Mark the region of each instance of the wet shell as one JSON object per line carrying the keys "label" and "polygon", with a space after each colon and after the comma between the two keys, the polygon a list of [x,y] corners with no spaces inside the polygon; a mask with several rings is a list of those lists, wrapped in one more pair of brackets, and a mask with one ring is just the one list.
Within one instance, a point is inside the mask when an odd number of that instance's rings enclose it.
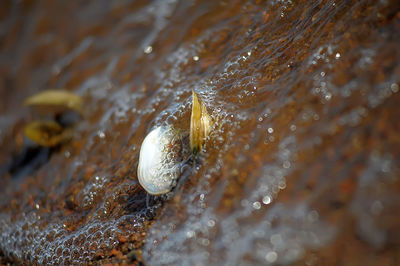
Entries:
{"label": "wet shell", "polygon": [[[175,184],[180,174],[180,165],[182,146],[181,135],[170,125],[165,127],[158,127],[153,130],[147,135],[142,144],[139,157],[138,174],[138,178],[139,182],[142,186],[149,194],[156,195],[164,194],[170,191]],[[193,97],[191,118],[190,125],[190,147],[193,155],[196,156],[202,149],[202,147],[210,131],[212,121],[203,102],[199,98],[197,94],[193,91]]]}
{"label": "wet shell", "polygon": [[198,95],[192,90],[192,108],[190,126],[190,144],[193,154],[196,154],[202,150],[202,147],[210,131],[212,121],[210,116],[207,111],[206,107],[203,102],[199,99]]}
{"label": "wet shell", "polygon": [[148,134],[144,140],[141,147],[140,152],[138,170],[138,180],[141,185],[149,194],[156,195],[165,194],[171,190],[180,174],[179,159],[179,155],[181,148],[181,141],[179,135],[170,127],[157,127]]}

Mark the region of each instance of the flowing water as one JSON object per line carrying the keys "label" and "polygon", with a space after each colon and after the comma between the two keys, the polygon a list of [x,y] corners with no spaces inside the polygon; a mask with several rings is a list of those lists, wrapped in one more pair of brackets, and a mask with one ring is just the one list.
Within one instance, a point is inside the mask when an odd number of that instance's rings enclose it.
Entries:
{"label": "flowing water", "polygon": [[[152,265],[245,265],[276,264],[319,265],[398,265],[400,261],[400,170],[400,96],[400,5],[399,1],[285,0],[259,1],[179,1],[175,0],[133,1],[2,1],[0,11],[0,263],[35,264],[130,263]],[[214,122],[212,132],[197,163],[186,165],[175,189],[167,195],[148,198],[138,183],[136,170],[141,142],[151,129],[162,124],[170,124],[188,133],[192,90],[196,91],[203,100]],[[72,140],[55,150],[29,146],[23,136],[23,127],[38,116],[24,105],[23,100],[41,90],[63,88],[82,96],[85,103],[83,118],[74,129]]]}

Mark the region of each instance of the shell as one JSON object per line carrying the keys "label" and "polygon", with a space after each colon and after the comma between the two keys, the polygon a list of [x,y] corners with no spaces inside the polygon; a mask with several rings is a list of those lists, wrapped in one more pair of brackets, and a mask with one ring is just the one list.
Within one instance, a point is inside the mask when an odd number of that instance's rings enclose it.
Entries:
{"label": "shell", "polygon": [[138,170],[138,180],[141,185],[149,194],[156,195],[165,194],[171,190],[180,174],[179,154],[182,146],[179,134],[170,127],[161,126],[154,129],[145,137],[140,150]]}
{"label": "shell", "polygon": [[212,121],[207,111],[206,107],[202,101],[200,101],[198,95],[192,90],[193,103],[192,101],[192,109],[190,125],[190,144],[193,154],[196,154],[201,151],[203,145],[210,131]]}
{"label": "shell", "polygon": [[[182,157],[182,147],[181,134],[175,130],[172,126],[162,126],[154,129],[144,139],[140,150],[138,170],[138,179],[140,184],[149,194],[158,195],[168,193],[174,186],[180,174],[180,160]],[[194,157],[200,152],[205,141],[210,131],[212,121],[203,102],[202,102],[194,91],[192,93],[193,97],[191,118],[190,125],[190,147]]]}
{"label": "shell", "polygon": [[31,106],[36,108],[39,112],[48,113],[48,112],[53,113],[60,113],[66,110],[72,110],[77,112],[82,115],[83,111],[83,102],[81,97],[68,91],[64,90],[46,90],[41,92],[26,99],[24,103],[27,106]]}
{"label": "shell", "polygon": [[53,121],[33,121],[27,125],[24,129],[24,133],[27,138],[39,145],[45,147],[54,147],[64,142],[69,140],[72,136],[72,130],[62,128],[59,124]]}

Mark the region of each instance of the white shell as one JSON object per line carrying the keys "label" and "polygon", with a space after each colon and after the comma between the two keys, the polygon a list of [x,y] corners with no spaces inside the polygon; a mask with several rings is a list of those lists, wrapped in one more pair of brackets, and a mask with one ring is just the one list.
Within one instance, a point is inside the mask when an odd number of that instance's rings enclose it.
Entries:
{"label": "white shell", "polygon": [[171,127],[157,127],[146,136],[143,142],[140,150],[138,170],[138,180],[141,185],[149,194],[156,195],[164,194],[170,191],[179,175],[179,165],[177,162],[176,154],[170,150],[174,148],[176,138],[174,132]]}

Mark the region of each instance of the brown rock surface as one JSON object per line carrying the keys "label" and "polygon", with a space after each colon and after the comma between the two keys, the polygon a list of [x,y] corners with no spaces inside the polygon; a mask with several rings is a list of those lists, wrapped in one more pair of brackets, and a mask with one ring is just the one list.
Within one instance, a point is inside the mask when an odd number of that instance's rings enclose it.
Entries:
{"label": "brown rock surface", "polygon": [[[95,264],[108,263],[190,265],[292,264],[297,265],[400,265],[400,107],[400,1],[285,1],[164,1],[1,1],[0,7],[0,264]],[[185,132],[189,131],[191,91],[196,91],[204,101],[215,124],[199,162],[185,166],[177,187],[168,196],[152,197],[146,205],[146,193],[138,184],[136,172],[141,141],[152,128],[163,123],[172,124]],[[83,119],[75,127],[72,140],[57,148],[38,148],[23,138],[23,128],[38,115],[23,105],[24,99],[43,90],[63,88],[82,96],[84,102]]]}

